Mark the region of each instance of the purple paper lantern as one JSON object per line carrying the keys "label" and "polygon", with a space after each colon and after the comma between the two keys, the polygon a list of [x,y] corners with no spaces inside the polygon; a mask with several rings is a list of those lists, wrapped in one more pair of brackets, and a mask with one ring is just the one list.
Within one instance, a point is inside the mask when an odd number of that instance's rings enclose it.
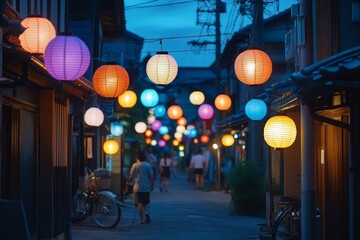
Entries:
{"label": "purple paper lantern", "polygon": [[75,36],[71,36],[59,35],[49,42],[45,50],[44,57],[45,66],[47,70],[51,76],[58,80],[63,80],[70,81],[75,80],[81,77],[87,70],[89,66],[90,62],[90,53],[88,48],[84,42],[79,38]]}
{"label": "purple paper lantern", "polygon": [[214,114],[214,110],[212,106],[208,104],[203,104],[199,107],[198,112],[198,114],[200,118],[204,120],[208,120],[212,118]]}
{"label": "purple paper lantern", "polygon": [[159,130],[162,125],[161,121],[159,120],[155,120],[151,125],[152,130],[157,131]]}
{"label": "purple paper lantern", "polygon": [[166,142],[165,141],[161,139],[160,141],[159,139],[158,145],[161,147],[165,147],[166,146]]}

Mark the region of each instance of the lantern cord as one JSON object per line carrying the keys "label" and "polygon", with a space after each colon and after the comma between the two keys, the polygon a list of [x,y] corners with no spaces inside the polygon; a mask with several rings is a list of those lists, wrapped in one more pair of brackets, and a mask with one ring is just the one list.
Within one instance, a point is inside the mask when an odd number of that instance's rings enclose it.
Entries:
{"label": "lantern cord", "polygon": [[33,13],[34,15],[38,15],[39,13],[38,4],[38,0],[35,0],[34,2],[34,6]]}
{"label": "lantern cord", "polygon": [[162,51],[162,37],[160,40],[160,51]]}

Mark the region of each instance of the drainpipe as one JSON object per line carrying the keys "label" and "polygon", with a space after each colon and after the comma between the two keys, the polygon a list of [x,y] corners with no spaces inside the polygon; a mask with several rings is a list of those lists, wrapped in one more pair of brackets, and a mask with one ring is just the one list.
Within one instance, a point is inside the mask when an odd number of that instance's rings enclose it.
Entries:
{"label": "drainpipe", "polygon": [[[302,239],[316,239],[316,212],[315,189],[315,160],[314,121],[311,116],[309,107],[302,102],[300,107],[301,115],[301,235]],[[313,32],[312,5],[312,0],[300,0],[300,9],[301,17],[305,20],[302,21],[304,29],[304,41],[301,45],[300,56],[300,69],[313,63]]]}

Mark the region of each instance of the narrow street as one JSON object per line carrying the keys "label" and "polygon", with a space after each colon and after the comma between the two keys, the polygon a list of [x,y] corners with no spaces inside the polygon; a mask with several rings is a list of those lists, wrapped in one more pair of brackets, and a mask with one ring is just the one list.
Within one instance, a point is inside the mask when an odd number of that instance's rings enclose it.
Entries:
{"label": "narrow street", "polygon": [[196,190],[194,183],[188,182],[186,174],[183,174],[171,179],[168,192],[160,192],[158,178],[155,184],[155,189],[151,196],[150,214],[151,220],[151,224],[138,224],[138,219],[136,208],[132,205],[132,201],[131,197],[124,202],[127,207],[122,209],[122,216],[118,225],[112,229],[102,229],[94,225],[90,218],[79,224],[73,224],[72,229],[72,239],[76,240],[109,239],[137,239],[187,239],[255,239],[259,239],[259,228],[258,224],[263,224],[267,221],[263,218],[235,215],[231,214],[229,207],[230,203],[230,195],[222,192],[210,191]]}

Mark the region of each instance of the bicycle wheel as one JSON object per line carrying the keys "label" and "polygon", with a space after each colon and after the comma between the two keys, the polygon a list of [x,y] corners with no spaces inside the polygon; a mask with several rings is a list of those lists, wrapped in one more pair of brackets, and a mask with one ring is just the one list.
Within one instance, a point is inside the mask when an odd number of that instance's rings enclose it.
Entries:
{"label": "bicycle wheel", "polygon": [[273,239],[282,240],[295,240],[300,239],[300,218],[298,215],[298,211],[294,209],[287,209],[277,220],[274,225],[273,232]]}
{"label": "bicycle wheel", "polygon": [[94,219],[97,225],[104,228],[110,228],[115,227],[118,223],[120,219],[121,215],[121,210],[117,200],[113,197],[105,193],[100,192],[97,196],[95,200],[93,215],[94,215]]}
{"label": "bicycle wheel", "polygon": [[87,195],[86,193],[79,190],[76,190],[78,191],[74,194],[72,202],[72,207],[71,216],[73,221],[83,221],[87,216]]}

